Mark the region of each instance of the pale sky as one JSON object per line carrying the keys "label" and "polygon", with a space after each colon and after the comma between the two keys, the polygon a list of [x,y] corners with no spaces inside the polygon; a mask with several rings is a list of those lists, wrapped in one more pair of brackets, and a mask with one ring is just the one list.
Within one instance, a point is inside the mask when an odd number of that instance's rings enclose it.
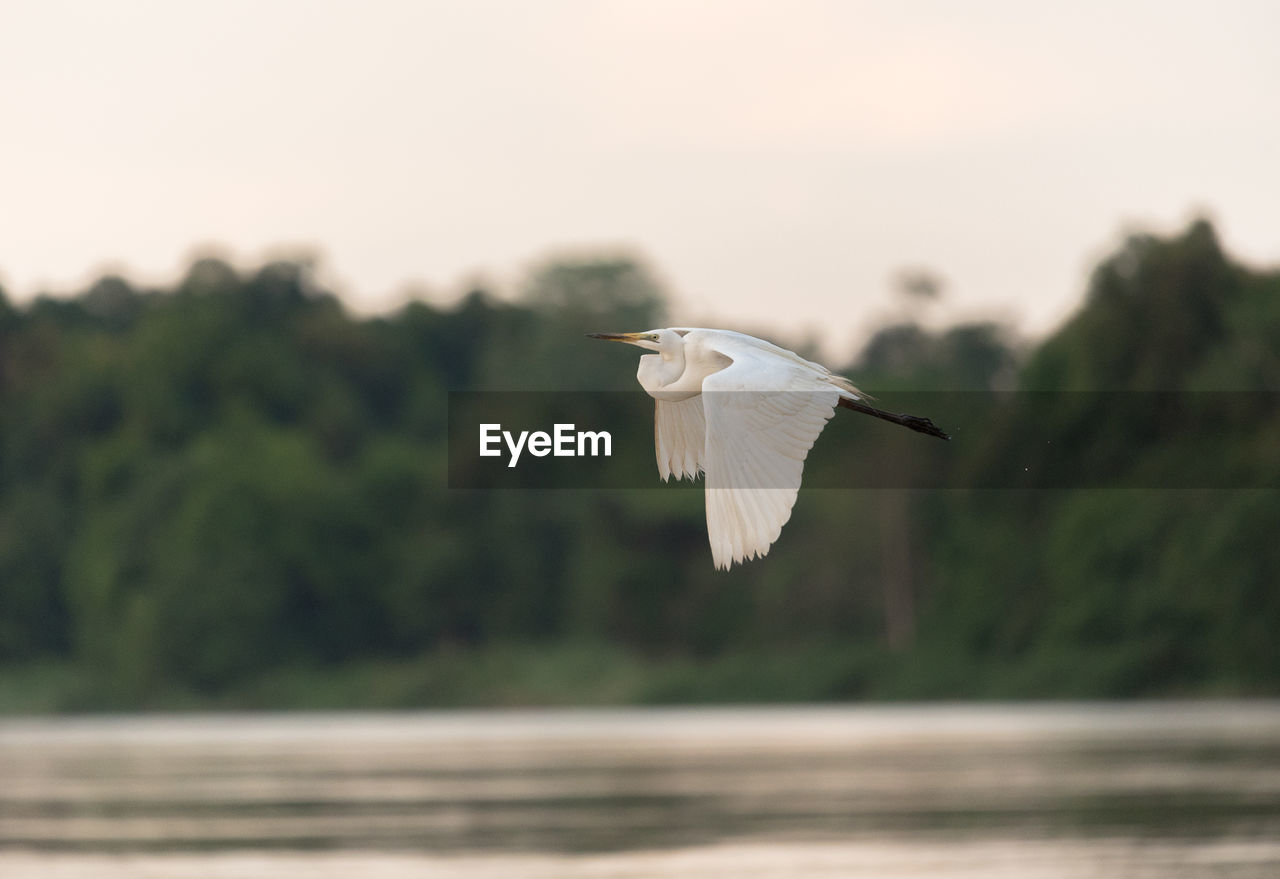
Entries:
{"label": "pale sky", "polygon": [[1131,229],[1172,232],[1199,211],[1214,219],[1229,250],[1255,263],[1280,263],[1280,2],[859,2],[831,0],[401,2],[0,0],[0,283],[20,301],[42,290],[71,293],[106,269],[149,283],[173,281],[195,253],[216,249],[244,265],[298,248],[322,252],[326,279],[361,313],[393,308],[414,288],[447,301],[476,274],[509,284],[547,255],[628,249],[646,255],[677,298],[674,322],[816,337],[840,355],[896,306],[889,280],[903,267],[925,266],[947,280],[946,317],[1002,316],[1034,334],[1054,325],[1079,301],[1089,268]]}

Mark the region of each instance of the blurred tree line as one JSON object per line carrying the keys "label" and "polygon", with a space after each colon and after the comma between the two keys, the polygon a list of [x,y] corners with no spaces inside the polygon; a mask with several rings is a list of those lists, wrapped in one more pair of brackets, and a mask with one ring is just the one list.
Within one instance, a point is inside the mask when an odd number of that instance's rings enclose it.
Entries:
{"label": "blurred tree line", "polygon": [[[1280,688],[1280,497],[1275,490],[805,491],[770,557],[723,574],[711,570],[700,491],[458,491],[445,488],[447,396],[449,389],[634,390],[635,357],[581,338],[584,332],[664,326],[666,299],[642,262],[621,258],[547,263],[531,273],[514,302],[477,288],[448,308],[416,302],[389,316],[357,320],[299,264],[275,263],[245,274],[218,260],[198,260],[173,290],[139,290],[120,277],[104,277],[81,295],[14,306],[0,296],[0,710],[194,705],[334,705],[1277,693]],[[1012,416],[952,445],[979,472],[1038,430],[1085,461],[1124,441],[1132,426],[1096,416],[1096,391],[1134,389],[1280,391],[1280,273],[1256,271],[1228,260],[1205,221],[1170,239],[1135,235],[1096,269],[1083,306],[1063,328],[1030,351],[997,324],[967,324],[932,333],[910,322],[880,329],[846,371],[872,393],[927,389],[961,393],[1013,388],[1079,391],[1050,412],[1035,394],[1019,396]],[[1181,447],[1176,419],[1146,429],[1167,430],[1163,465],[1193,467],[1203,454],[1271,461],[1280,474],[1280,418],[1270,412],[1267,430]],[[838,466],[856,452],[863,419],[835,420],[814,450],[811,468]],[[911,468],[915,436],[904,434],[900,455],[883,466]]]}

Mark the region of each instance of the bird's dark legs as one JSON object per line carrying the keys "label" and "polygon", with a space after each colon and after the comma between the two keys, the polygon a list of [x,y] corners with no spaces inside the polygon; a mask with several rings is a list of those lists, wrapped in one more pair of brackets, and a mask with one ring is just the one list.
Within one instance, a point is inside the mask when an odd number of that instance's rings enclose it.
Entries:
{"label": "bird's dark legs", "polygon": [[841,397],[839,401],[839,405],[848,409],[877,417],[908,428],[915,431],[946,440],[950,440],[950,436],[937,427],[929,418],[902,414],[894,414],[877,409],[860,401]]}

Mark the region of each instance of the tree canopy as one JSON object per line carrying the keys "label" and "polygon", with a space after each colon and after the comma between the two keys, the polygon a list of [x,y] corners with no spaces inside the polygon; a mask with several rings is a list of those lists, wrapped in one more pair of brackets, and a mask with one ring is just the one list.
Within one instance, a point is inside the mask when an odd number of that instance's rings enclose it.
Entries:
{"label": "tree canopy", "polygon": [[[806,491],[770,557],[725,575],[711,570],[698,491],[656,488],[598,491],[466,491],[447,488],[448,392],[463,390],[633,390],[634,359],[581,339],[584,332],[662,326],[670,304],[650,268],[626,257],[550,261],[532,271],[514,301],[477,288],[448,308],[418,301],[384,317],[355,318],[298,263],[272,263],[246,273],[218,260],[200,259],[172,289],[142,289],[111,275],[72,298],[41,297],[17,307],[0,290],[0,662],[10,671],[59,668],[57,696],[33,703],[0,688],[0,706],[78,708],[192,704],[310,704],[293,691],[363,667],[376,683],[344,691],[330,703],[399,705],[565,701],[1276,693],[1280,688],[1280,594],[1273,582],[1280,565],[1280,479],[1249,489],[1126,489]],[[847,371],[872,394],[923,390],[973,396],[1022,389],[999,422],[952,444],[958,461],[978,474],[1047,437],[1062,462],[1108,461],[1137,474],[1196,467],[1208,455],[1280,471],[1280,416],[1269,408],[1234,433],[1189,429],[1174,411],[1140,426],[1110,416],[1105,395],[1119,391],[1255,392],[1230,405],[1253,406],[1280,387],[1280,273],[1244,267],[1226,255],[1203,220],[1174,237],[1134,236],[1096,269],[1080,310],[1052,336],[1030,347],[997,324],[967,324],[932,333],[910,322],[881,329]],[[857,462],[868,426],[836,420],[811,454],[812,474]],[[511,663],[500,656],[585,654],[583,663]],[[903,443],[886,467],[912,468],[917,447]],[[600,683],[599,662],[636,669]],[[535,673],[563,680],[560,688],[530,684]],[[1035,391],[1055,391],[1052,411]]]}

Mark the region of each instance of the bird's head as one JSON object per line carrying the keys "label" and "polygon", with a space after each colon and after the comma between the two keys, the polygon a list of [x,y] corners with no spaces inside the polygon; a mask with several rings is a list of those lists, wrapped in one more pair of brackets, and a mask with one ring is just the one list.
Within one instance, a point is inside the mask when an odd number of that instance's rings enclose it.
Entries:
{"label": "bird's head", "polygon": [[634,345],[653,351],[659,351],[661,347],[662,337],[663,330],[653,330],[642,332],[620,333],[598,333],[588,334],[588,338],[622,342]]}

